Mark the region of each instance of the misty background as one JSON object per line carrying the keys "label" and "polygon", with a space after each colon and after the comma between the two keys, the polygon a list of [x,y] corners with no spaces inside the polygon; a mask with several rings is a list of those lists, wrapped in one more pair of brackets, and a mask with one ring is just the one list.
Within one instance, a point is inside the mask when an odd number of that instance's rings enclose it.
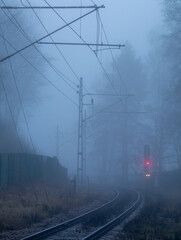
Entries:
{"label": "misty background", "polygon": [[[181,147],[180,116],[180,68],[179,58],[180,48],[179,44],[180,36],[179,28],[180,24],[179,20],[181,3],[175,0],[167,1],[150,0],[146,1],[142,0],[134,1],[129,0],[99,1],[94,0],[97,5],[103,5],[107,8],[99,10],[99,15],[94,12],[71,26],[78,33],[79,37],[68,27],[52,35],[53,40],[58,42],[81,42],[80,37],[84,39],[87,43],[106,42],[106,35],[110,43],[117,44],[125,44],[124,48],[117,50],[98,51],[97,55],[86,46],[60,46],[37,44],[14,56],[1,63],[1,112],[1,118],[0,123],[2,140],[0,146],[0,152],[34,152],[39,154],[58,157],[61,164],[67,167],[70,175],[76,174],[77,154],[78,112],[78,91],[79,78],[83,77],[85,89],[90,93],[104,93],[111,94],[116,93],[133,95],[127,98],[121,97],[86,96],[84,100],[88,105],[93,97],[94,102],[93,106],[85,106],[87,116],[96,115],[87,122],[87,167],[89,175],[105,180],[108,176],[112,179],[120,179],[128,168],[129,178],[135,178],[143,169],[143,144],[150,144],[154,168],[160,170],[181,168]],[[18,49],[23,47],[65,24],[63,20],[68,22],[84,14],[90,10],[36,10],[7,10],[1,9],[0,17],[1,21],[1,59]],[[32,6],[50,4],[54,6],[60,5],[59,1],[19,1],[5,0],[1,2],[1,6],[21,5]],[[61,1],[61,6],[82,5],[92,5],[93,1],[77,1]],[[95,114],[109,105],[114,105],[99,114]],[[52,41],[48,38],[42,41]]]}

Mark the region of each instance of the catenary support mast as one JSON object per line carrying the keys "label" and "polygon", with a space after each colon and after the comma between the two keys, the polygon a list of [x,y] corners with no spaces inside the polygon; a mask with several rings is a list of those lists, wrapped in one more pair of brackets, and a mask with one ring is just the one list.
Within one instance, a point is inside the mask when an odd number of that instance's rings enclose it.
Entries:
{"label": "catenary support mast", "polygon": [[83,78],[80,78],[80,83],[78,92],[79,94],[79,111],[78,128],[78,146],[77,163],[77,178],[78,184],[79,186],[83,184]]}

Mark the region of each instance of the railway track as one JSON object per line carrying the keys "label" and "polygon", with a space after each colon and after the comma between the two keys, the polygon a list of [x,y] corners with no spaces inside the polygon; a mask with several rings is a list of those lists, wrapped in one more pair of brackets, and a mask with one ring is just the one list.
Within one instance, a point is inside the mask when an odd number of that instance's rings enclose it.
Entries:
{"label": "railway track", "polygon": [[91,240],[98,239],[104,235],[109,231],[111,230],[118,224],[123,220],[124,220],[135,211],[140,204],[142,200],[142,197],[140,193],[138,191],[137,193],[137,198],[135,202],[126,210],[118,216],[103,226],[99,228],[87,236],[81,239],[82,240]]}
{"label": "railway track", "polygon": [[[116,191],[115,190],[115,195],[113,199],[112,200],[93,210],[74,218],[67,221],[61,223],[57,225],[39,232],[23,238],[20,239],[23,240],[49,240],[66,239],[71,240],[69,239],[74,239],[74,238],[66,237],[68,238],[64,237],[61,238],[60,234],[68,229],[70,229],[74,226],[79,224],[92,217],[93,216],[95,216],[100,213],[100,211],[108,209],[118,201],[120,197],[120,193]],[[126,218],[129,215],[138,207],[140,202],[141,202],[141,198],[140,194],[136,191],[137,197],[137,198],[135,202],[131,205],[131,207],[115,218],[108,223],[89,234],[85,237],[81,237],[85,240],[88,239],[97,239],[101,236],[102,236],[111,229],[122,220]],[[81,239],[81,238],[77,238],[75,237],[75,239]]]}
{"label": "railway track", "polygon": [[100,206],[79,216],[66,221],[44,230],[28,236],[20,239],[21,240],[43,240],[52,235],[54,235],[67,229],[79,223],[85,219],[95,214],[101,210],[108,207],[115,202],[118,198],[120,194],[119,192],[114,190],[115,195],[114,195],[113,199],[106,203]]}

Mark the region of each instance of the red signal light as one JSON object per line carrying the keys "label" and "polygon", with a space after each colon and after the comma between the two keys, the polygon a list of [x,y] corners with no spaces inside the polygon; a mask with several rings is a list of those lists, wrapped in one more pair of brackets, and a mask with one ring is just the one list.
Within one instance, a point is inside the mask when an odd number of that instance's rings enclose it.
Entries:
{"label": "red signal light", "polygon": [[146,161],[146,165],[149,166],[150,165],[150,161]]}

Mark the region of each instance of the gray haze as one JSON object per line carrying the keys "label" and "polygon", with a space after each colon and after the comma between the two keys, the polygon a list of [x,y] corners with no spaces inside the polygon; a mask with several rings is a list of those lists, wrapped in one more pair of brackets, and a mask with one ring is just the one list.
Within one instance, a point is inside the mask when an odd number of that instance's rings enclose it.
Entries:
{"label": "gray haze", "polygon": [[[72,103],[59,93],[46,82],[38,94],[37,104],[33,104],[30,106],[26,106],[26,110],[32,136],[37,152],[45,155],[56,156],[56,144],[57,126],[59,129],[59,152],[60,162],[68,168],[70,173],[76,171],[77,149],[77,129],[78,109]],[[143,61],[147,59],[147,55],[150,51],[151,47],[152,32],[161,30],[162,24],[162,13],[159,1],[155,0],[136,0],[138,1],[129,0],[95,1],[96,5],[100,5],[104,4],[106,8],[99,11],[110,42],[111,43],[119,43],[123,44],[129,42],[134,49],[136,56]],[[97,92],[112,91],[109,82],[103,77],[103,73],[93,53],[86,47],[70,47],[64,46],[60,49],[71,65],[78,77],[83,77],[86,88],[91,92]],[[79,83],[65,62],[57,52],[54,46],[46,46],[41,46],[41,50],[52,63],[69,78],[76,84]],[[96,14],[94,13],[82,20],[82,37],[88,42],[96,42]],[[44,72],[52,82],[76,102],[78,103],[78,95],[63,82],[51,69],[45,62],[44,65]],[[27,10],[23,13],[25,21],[27,22],[29,33],[33,30],[34,34],[31,37],[32,40],[40,37],[46,33],[32,11]],[[36,10],[49,32],[57,28],[63,24],[61,20],[50,10]],[[70,29],[66,28],[53,36],[55,41],[70,42],[76,42],[80,41]],[[72,20],[80,15],[80,10],[60,10],[61,15],[68,21]],[[106,69],[110,72],[112,71],[112,59],[109,51],[102,52],[102,61]],[[80,5],[80,1],[69,1],[61,1],[61,5]],[[92,114],[96,109],[96,102],[101,100],[95,99],[95,105],[94,109],[87,108],[88,114]],[[28,139],[25,126],[22,119],[22,134]],[[90,134],[94,131],[94,127],[96,124],[95,119],[88,130]],[[113,50],[115,58],[124,50]],[[80,22],[72,26],[79,32],[80,30]],[[50,3],[56,6],[60,4],[60,1],[56,0]],[[84,1],[83,5],[92,5],[91,1]],[[93,146],[90,138],[88,142],[88,149]],[[37,4],[37,1],[31,1],[32,6]],[[12,1],[6,1],[7,5],[12,3]],[[13,4],[18,3],[20,1],[13,1]],[[122,86],[121,92],[125,93]],[[38,1],[40,5],[44,1]],[[86,12],[88,10],[83,10],[82,14]],[[88,103],[91,100],[87,98]],[[105,107],[103,102],[102,107]],[[103,41],[106,42],[104,37]]]}

